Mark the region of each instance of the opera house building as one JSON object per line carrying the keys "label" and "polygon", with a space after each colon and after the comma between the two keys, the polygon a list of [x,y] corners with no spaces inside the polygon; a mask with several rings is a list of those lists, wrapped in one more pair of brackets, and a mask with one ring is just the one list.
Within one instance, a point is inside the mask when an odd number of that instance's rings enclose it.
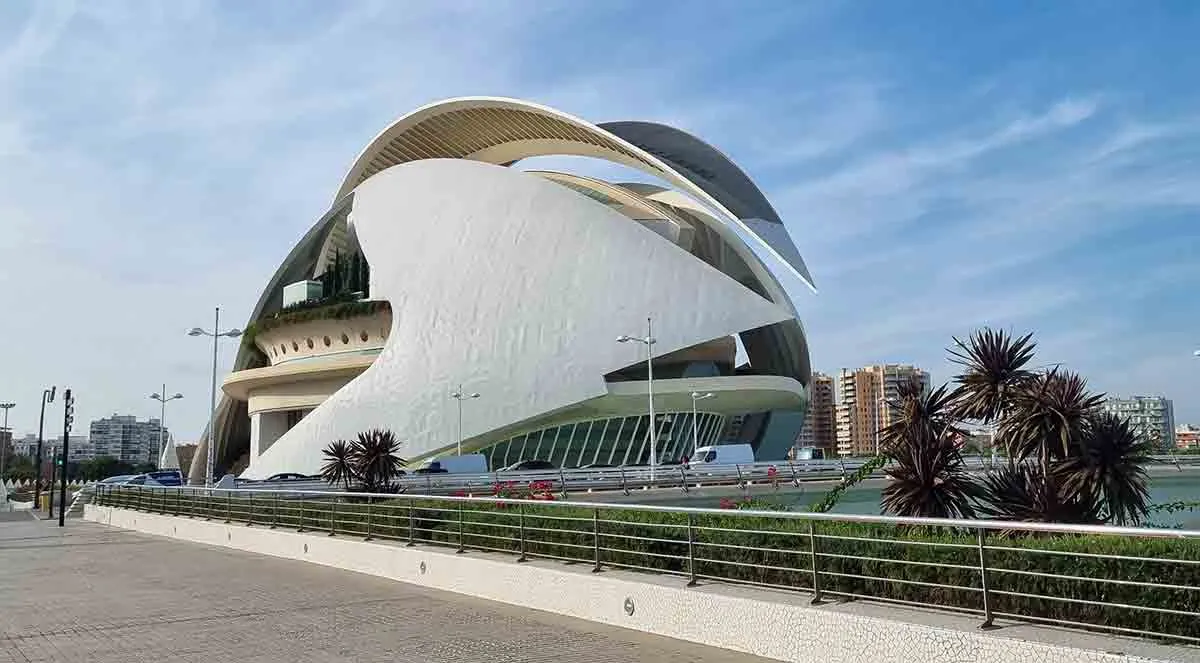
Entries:
{"label": "opera house building", "polygon": [[[401,117],[369,143],[347,172],[324,215],[299,239],[261,292],[208,432],[202,437],[189,477],[202,483],[208,446],[212,443],[217,477],[229,472],[253,479],[284,472],[317,474],[326,445],[370,429],[390,429],[401,442],[400,454],[412,463],[460,453],[484,453],[492,470],[532,458],[564,467],[649,464],[652,445],[661,463],[680,460],[698,444],[750,442],[759,460],[782,459],[796,438],[807,408],[811,368],[805,332],[784,286],[813,282],[781,220],[753,181],[720,151],[685,132],[660,124],[636,121],[595,124],[537,104],[509,98],[457,98],[428,105]],[[574,173],[532,169],[527,159],[548,156],[588,157],[633,169],[655,184],[606,181]],[[647,412],[651,387],[655,414],[653,425]]]}

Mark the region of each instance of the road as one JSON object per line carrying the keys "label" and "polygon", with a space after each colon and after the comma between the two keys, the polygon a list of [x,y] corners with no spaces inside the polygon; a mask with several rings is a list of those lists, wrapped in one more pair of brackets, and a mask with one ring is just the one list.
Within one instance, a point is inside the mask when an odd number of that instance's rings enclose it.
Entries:
{"label": "road", "polygon": [[603,625],[412,586],[320,566],[158,538],[73,520],[65,530],[28,519],[0,520],[0,663],[69,661],[108,662],[154,661],[327,662],[336,660],[404,662],[604,662],[763,661],[756,658]]}

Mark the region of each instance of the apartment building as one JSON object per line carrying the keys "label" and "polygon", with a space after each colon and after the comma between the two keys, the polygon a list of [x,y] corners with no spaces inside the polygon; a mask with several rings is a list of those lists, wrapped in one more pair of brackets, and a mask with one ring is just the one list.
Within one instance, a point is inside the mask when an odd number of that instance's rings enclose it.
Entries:
{"label": "apartment building", "polygon": [[[153,418],[146,421],[138,421],[133,415],[115,415],[91,422],[90,429],[91,452],[96,457],[106,456],[130,463],[157,463],[159,457],[160,421]],[[170,435],[164,429],[161,434],[164,440]]]}
{"label": "apartment building", "polygon": [[891,405],[898,397],[899,387],[914,377],[920,380],[925,389],[930,388],[930,373],[911,365],[886,364],[868,366],[857,369],[842,369],[839,379],[838,389],[839,401],[835,407],[835,417],[837,454],[844,456],[876,455],[879,451],[879,431],[892,423],[897,413]]}
{"label": "apartment building", "polygon": [[810,447],[823,449],[830,454],[836,445],[835,396],[835,382],[834,377],[820,373],[813,373],[810,385],[810,398],[808,412],[803,426],[794,446],[797,448]]}
{"label": "apartment building", "polygon": [[1176,430],[1173,413],[1173,405],[1171,400],[1161,396],[1134,396],[1127,398],[1116,396],[1106,399],[1103,409],[1129,421],[1132,427],[1146,438],[1158,450],[1168,450],[1176,446]]}

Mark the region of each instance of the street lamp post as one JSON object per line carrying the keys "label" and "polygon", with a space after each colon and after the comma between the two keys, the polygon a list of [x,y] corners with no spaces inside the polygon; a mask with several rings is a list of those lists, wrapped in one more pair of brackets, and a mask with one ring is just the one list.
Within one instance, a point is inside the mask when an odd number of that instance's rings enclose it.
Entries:
{"label": "street lamp post", "polygon": [[159,442],[157,455],[161,463],[161,458],[164,450],[165,436],[165,409],[166,403],[174,400],[183,398],[182,393],[176,393],[170,397],[166,396],[166,387],[164,382],[161,391],[150,395],[150,398],[160,402],[160,419]]}
{"label": "street lamp post", "polygon": [[698,438],[698,414],[697,405],[698,401],[714,397],[713,392],[706,392],[702,394],[698,392],[691,392],[692,404],[692,412],[693,416],[692,420],[693,434],[693,460],[697,448],[699,447]]}
{"label": "street lamp post", "polygon": [[[4,490],[4,477],[6,466],[6,460],[8,453],[8,449],[11,445],[12,435],[8,428],[8,415],[11,408],[15,407],[15,403],[9,402],[7,403],[0,403],[0,409],[4,410],[3,421],[3,426],[0,430],[0,490]],[[8,433],[7,441],[2,438],[5,433]]]}
{"label": "street lamp post", "polygon": [[462,450],[463,434],[462,429],[463,405],[463,399],[476,399],[480,397],[480,393],[474,392],[468,394],[464,394],[461,383],[456,390],[449,395],[457,401],[458,428],[457,435],[457,455],[462,456]]}
{"label": "street lamp post", "polygon": [[652,318],[647,316],[647,335],[643,338],[621,335],[616,339],[618,343],[638,342],[647,346],[648,395],[650,450],[651,455],[649,467],[650,471],[650,482],[654,482],[657,463],[657,442],[658,432],[655,419],[653,388],[653,369],[652,365],[653,355],[653,345],[657,342],[652,333]]}
{"label": "street lamp post", "polygon": [[45,407],[47,403],[53,403],[56,391],[56,385],[48,389],[44,389],[39,420],[38,439],[36,454],[35,465],[34,498],[34,509],[40,509],[40,491],[42,479],[43,444],[44,424]]}
{"label": "street lamp post", "polygon": [[218,358],[218,342],[221,337],[234,338],[241,336],[242,331],[236,328],[220,331],[220,307],[215,308],[214,326],[211,331],[196,326],[187,332],[189,336],[208,336],[213,338],[212,368],[210,402],[210,416],[208,430],[205,482],[205,486],[212,486],[213,480],[215,437],[215,417],[217,404],[216,395],[217,366]]}

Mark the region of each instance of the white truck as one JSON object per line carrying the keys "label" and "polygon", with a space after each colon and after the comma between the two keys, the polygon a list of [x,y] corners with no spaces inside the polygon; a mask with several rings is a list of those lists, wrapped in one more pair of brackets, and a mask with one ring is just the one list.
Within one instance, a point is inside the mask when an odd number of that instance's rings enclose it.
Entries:
{"label": "white truck", "polygon": [[721,445],[706,446],[697,448],[689,461],[689,465],[693,466],[706,465],[727,465],[750,464],[755,462],[754,453],[750,444],[725,444]]}

